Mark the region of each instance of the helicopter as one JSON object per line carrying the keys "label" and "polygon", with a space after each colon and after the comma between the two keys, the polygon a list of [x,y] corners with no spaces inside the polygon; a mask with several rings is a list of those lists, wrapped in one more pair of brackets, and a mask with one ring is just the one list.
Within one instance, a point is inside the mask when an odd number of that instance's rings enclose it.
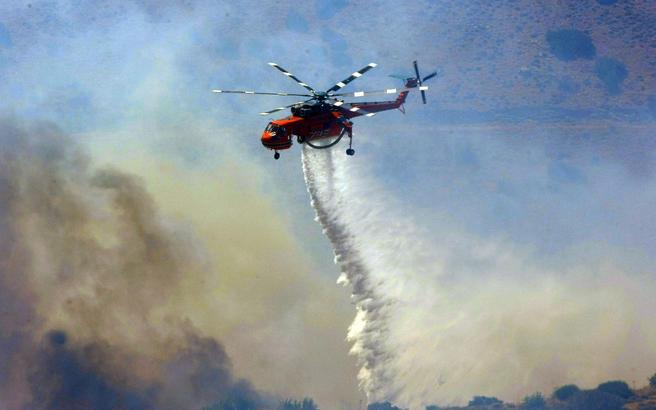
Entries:
{"label": "helicopter", "polygon": [[[378,65],[372,62],[325,91],[317,91],[313,88],[276,63],[267,63],[306,89],[308,93],[266,92],[215,89],[211,91],[218,94],[236,94],[309,97],[308,99],[260,113],[264,116],[291,108],[291,115],[269,122],[261,136],[261,143],[267,148],[274,151],[274,159],[280,159],[280,151],[291,148],[294,135],[299,144],[305,144],[316,149],[326,149],[336,145],[346,134],[349,139],[349,145],[345,153],[350,156],[354,155],[353,143],[352,118],[360,116],[372,117],[378,112],[395,109],[399,109],[404,112],[403,105],[409,92],[413,89],[420,89],[423,104],[427,104],[425,91],[429,88],[423,83],[436,76],[436,71],[422,78],[419,72],[417,61],[413,61],[415,76],[408,77],[392,76],[404,80],[404,87],[370,91],[361,91],[346,93],[336,92]],[[362,97],[376,94],[399,94],[394,100],[371,102],[345,102],[344,97]]]}

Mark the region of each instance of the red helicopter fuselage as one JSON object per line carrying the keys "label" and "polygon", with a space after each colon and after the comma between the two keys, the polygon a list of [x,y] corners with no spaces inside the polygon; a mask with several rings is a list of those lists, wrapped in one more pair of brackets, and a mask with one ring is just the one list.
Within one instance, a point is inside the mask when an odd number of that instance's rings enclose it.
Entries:
{"label": "red helicopter fuselage", "polygon": [[392,101],[352,103],[349,109],[338,107],[333,107],[329,110],[321,110],[317,113],[302,116],[294,115],[272,121],[266,127],[261,137],[261,142],[266,148],[277,151],[289,149],[292,145],[292,137],[297,136],[299,140],[304,142],[336,137],[345,130],[350,130],[352,124],[349,119],[363,115],[368,116],[381,111],[400,108],[406,100],[408,92],[404,91],[399,94],[396,100]]}
{"label": "red helicopter fuselage", "polygon": [[332,111],[318,114],[311,117],[301,117],[293,115],[287,117],[272,121],[268,124],[261,137],[261,141],[264,146],[273,150],[282,150],[289,149],[292,145],[292,136],[300,137],[303,141],[320,139],[339,136],[343,129],[343,125],[338,119],[341,114],[337,112]]}

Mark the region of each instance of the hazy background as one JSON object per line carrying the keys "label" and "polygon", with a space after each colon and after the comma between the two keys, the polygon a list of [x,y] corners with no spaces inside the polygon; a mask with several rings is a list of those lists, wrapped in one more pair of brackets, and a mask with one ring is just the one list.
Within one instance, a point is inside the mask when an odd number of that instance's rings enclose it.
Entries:
{"label": "hazy background", "polygon": [[[592,385],[612,377],[641,381],[656,368],[654,312],[654,120],[656,116],[656,7],[652,1],[545,1],[329,2],[6,2],[0,5],[0,107],[2,114],[2,285],[1,402],[9,408],[36,401],[56,407],[58,397],[84,401],[94,397],[67,397],[61,383],[40,390],[40,375],[57,374],[57,358],[66,357],[94,376],[110,397],[161,408],[163,402],[205,405],[232,395],[266,402],[272,396],[312,396],[325,408],[355,407],[361,398],[358,379],[370,400],[389,399],[414,408],[431,403],[461,403],[474,394],[492,394],[508,400],[568,382]],[[347,327],[356,314],[345,289],[337,287],[331,247],[313,218],[296,148],[275,162],[257,140],[268,119],[256,114],[294,98],[212,95],[212,87],[300,92],[300,88],[265,64],[274,60],[317,89],[325,89],[371,61],[380,65],[348,88],[354,91],[398,85],[388,74],[409,74],[415,58],[425,74],[438,70],[424,107],[414,94],[409,97],[406,116],[394,111],[356,122],[355,157],[346,159],[341,146],[333,153],[340,208],[332,210],[353,230],[353,246],[365,255],[378,299],[392,306],[380,320],[387,333],[375,334],[362,350],[356,328],[346,343]],[[204,380],[201,395],[181,387],[172,401],[160,393],[181,380]],[[184,351],[211,356],[212,371],[195,368]],[[369,349],[382,352],[383,360],[365,361]],[[240,391],[239,378],[247,378],[253,385]],[[115,366],[139,359],[150,365]]]}

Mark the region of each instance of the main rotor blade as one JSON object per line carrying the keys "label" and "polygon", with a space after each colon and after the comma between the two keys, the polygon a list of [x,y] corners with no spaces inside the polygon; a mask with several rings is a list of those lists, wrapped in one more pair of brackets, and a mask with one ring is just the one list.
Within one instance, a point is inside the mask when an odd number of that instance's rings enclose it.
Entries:
{"label": "main rotor blade", "polygon": [[332,87],[325,92],[328,93],[339,90],[355,79],[358,78],[371,69],[378,65],[375,63],[371,63],[366,66],[352,74],[347,78],[337,83]]}
{"label": "main rotor blade", "polygon": [[300,85],[305,88],[309,91],[314,95],[316,93],[314,89],[307,84],[303,82],[285,69],[278,65],[278,64],[271,62],[268,63],[268,64],[282,72],[284,75],[292,79],[298,83]]}
{"label": "main rotor blade", "polygon": [[421,82],[421,78],[419,73],[417,61],[415,60],[414,62],[413,60],[413,64],[416,75],[417,80]]}
{"label": "main rotor blade", "polygon": [[421,93],[423,104],[426,104],[427,103],[426,96],[424,89],[421,89]]}
{"label": "main rotor blade", "polygon": [[437,74],[437,72],[433,72],[422,79],[422,82],[424,82],[429,79],[435,77]]}
{"label": "main rotor blade", "polygon": [[364,109],[351,103],[346,103],[340,100],[335,101],[337,102],[331,102],[331,105],[338,107],[343,110],[347,110],[353,112],[357,112],[361,114],[362,115],[369,117],[376,115],[376,113],[366,111],[366,109]]}
{"label": "main rotor blade", "polygon": [[409,78],[408,77],[403,75],[397,74],[391,74],[387,76],[398,79],[405,81]]}
{"label": "main rotor blade", "polygon": [[378,94],[394,94],[406,91],[410,91],[412,88],[391,88],[387,89],[381,90],[363,91],[360,91],[347,93],[343,93],[331,94],[330,97],[337,96],[360,97],[373,95]]}
{"label": "main rotor blade", "polygon": [[271,92],[260,92],[241,90],[227,90],[213,89],[212,92],[217,93],[224,93],[247,94],[262,95],[285,96],[303,96],[312,97],[312,95],[280,92],[275,93]]}
{"label": "main rotor blade", "polygon": [[312,100],[310,99],[311,100],[300,101],[283,107],[279,107],[268,111],[259,113],[261,115],[266,115],[290,108],[295,105],[304,103],[305,102]]}

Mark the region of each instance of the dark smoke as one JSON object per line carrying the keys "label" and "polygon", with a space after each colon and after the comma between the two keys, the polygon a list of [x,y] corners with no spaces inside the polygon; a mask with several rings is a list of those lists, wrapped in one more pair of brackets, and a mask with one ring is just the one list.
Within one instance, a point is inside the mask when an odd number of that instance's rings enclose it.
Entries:
{"label": "dark smoke", "polygon": [[51,124],[22,124],[5,118],[0,125],[0,409],[166,409],[199,408],[219,402],[240,403],[241,408],[267,408],[267,400],[246,381],[235,379],[229,359],[220,342],[202,335],[185,320],[184,313],[170,309],[181,278],[188,278],[205,268],[194,240],[167,227],[138,178],[112,169],[95,170],[79,146]]}
{"label": "dark smoke", "polygon": [[[94,368],[93,364],[97,359],[104,360],[103,356],[110,352],[104,352],[102,347],[97,345],[90,345],[79,348],[73,348],[67,345],[67,334],[62,331],[53,331],[45,338],[44,345],[39,349],[34,358],[36,370],[28,380],[32,389],[32,399],[29,408],[38,409],[128,409],[146,409],[151,407],[153,397],[149,397],[148,390],[132,389],[116,380],[112,380],[99,369]],[[150,396],[155,395],[156,389],[150,389]]]}

